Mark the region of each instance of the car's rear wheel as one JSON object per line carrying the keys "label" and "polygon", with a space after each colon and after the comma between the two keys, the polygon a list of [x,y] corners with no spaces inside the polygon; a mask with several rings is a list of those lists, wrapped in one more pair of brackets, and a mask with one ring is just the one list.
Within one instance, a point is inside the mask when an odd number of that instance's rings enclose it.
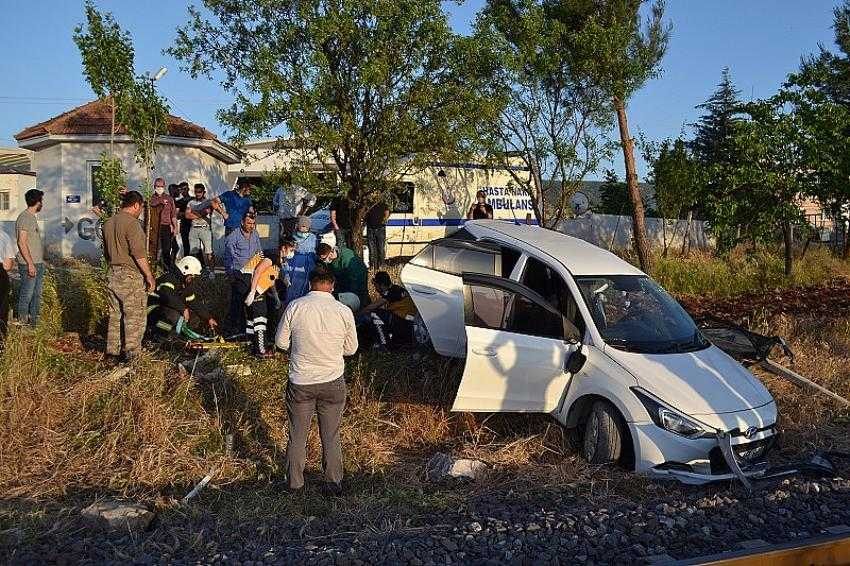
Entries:
{"label": "car's rear wheel", "polygon": [[620,416],[616,408],[610,403],[606,401],[595,401],[591,408],[583,428],[582,454],[587,461],[592,464],[608,464],[617,462],[622,454],[623,434]]}

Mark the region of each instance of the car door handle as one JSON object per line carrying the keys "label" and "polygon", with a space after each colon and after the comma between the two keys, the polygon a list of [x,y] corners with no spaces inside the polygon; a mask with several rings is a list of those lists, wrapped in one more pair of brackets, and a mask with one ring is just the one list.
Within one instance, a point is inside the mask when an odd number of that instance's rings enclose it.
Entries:
{"label": "car door handle", "polygon": [[436,294],[436,291],[432,289],[416,286],[411,286],[411,291],[415,292],[416,293],[428,295],[432,295]]}
{"label": "car door handle", "polygon": [[491,357],[496,356],[497,353],[495,349],[491,348],[472,348],[472,352],[478,355],[486,356]]}

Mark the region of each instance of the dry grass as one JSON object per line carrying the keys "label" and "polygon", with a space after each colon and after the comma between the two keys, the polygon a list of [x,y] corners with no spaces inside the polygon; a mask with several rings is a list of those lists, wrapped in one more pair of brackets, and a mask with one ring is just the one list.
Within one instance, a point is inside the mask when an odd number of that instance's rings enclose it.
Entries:
{"label": "dry grass", "polygon": [[[0,364],[0,498],[57,496],[92,491],[154,497],[183,494],[211,469],[216,471],[214,486],[204,497],[214,497],[218,488],[243,486],[267,495],[271,480],[280,477],[286,440],[286,420],[281,393],[287,369],[284,356],[258,364],[239,350],[225,350],[211,366],[251,365],[251,376],[234,371],[214,380],[197,379],[211,368],[201,365],[193,378],[179,369],[167,353],[146,356],[126,378],[102,370],[99,355],[72,335],[61,335],[61,328],[85,334],[101,329],[105,303],[95,269],[73,265],[52,275],[45,294],[45,320],[38,332],[13,330]],[[308,509],[278,497],[260,496],[230,510],[234,513],[351,513],[355,515],[380,506],[449,506],[465,495],[426,486],[422,477],[424,462],[438,450],[481,459],[494,466],[490,487],[530,489],[569,485],[588,493],[619,491],[642,493],[645,482],[618,471],[588,467],[568,448],[562,431],[552,420],[539,416],[456,414],[449,410],[463,364],[431,355],[366,353],[349,362],[349,398],[342,430],[346,470],[355,488],[345,501],[315,503]],[[785,434],[784,451],[788,455],[813,446],[850,450],[848,414],[832,402],[772,377],[764,378],[779,402]],[[772,330],[788,338],[799,355],[798,371],[850,397],[850,322],[778,318]],[[320,444],[315,427],[309,438],[308,474],[318,475]],[[208,288],[210,297],[224,297],[221,282]],[[233,436],[233,452],[227,451],[227,436]]]}

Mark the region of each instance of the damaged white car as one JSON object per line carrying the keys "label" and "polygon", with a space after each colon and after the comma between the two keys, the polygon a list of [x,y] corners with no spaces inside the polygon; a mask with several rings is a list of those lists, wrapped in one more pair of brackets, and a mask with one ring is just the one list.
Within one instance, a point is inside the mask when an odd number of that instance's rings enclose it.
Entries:
{"label": "damaged white car", "polygon": [[500,221],[471,221],[452,237],[432,242],[405,266],[400,277],[419,310],[434,349],[442,355],[467,358],[452,411],[547,413],[576,434],[583,456],[591,463],[621,462],[642,473],[672,477],[692,483],[761,475],[766,467],[763,456],[776,439],[777,404],[761,382],[735,360],[708,341],[682,307],[647,275],[613,254],[581,240],[554,231]]}

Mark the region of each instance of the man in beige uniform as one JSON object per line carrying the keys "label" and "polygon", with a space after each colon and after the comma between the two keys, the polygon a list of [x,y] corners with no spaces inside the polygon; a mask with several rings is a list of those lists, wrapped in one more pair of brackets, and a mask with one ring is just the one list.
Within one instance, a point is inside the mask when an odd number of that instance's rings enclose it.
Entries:
{"label": "man in beige uniform", "polygon": [[109,313],[106,354],[113,362],[123,355],[123,361],[130,361],[140,353],[146,322],[147,293],[154,289],[155,281],[147,259],[147,239],[139,221],[144,205],[144,199],[138,191],[128,191],[122,197],[120,211],[103,224],[104,253],[109,267],[108,277]]}
{"label": "man in beige uniform", "polygon": [[289,489],[295,493],[303,488],[307,438],[313,414],[317,412],[322,446],[322,459],[326,492],[333,495],[340,494],[343,469],[339,430],[346,399],[346,385],[344,379],[344,356],[353,355],[359,347],[352,310],[333,298],[334,274],[327,269],[316,269],[310,275],[310,293],[294,300],[287,306],[278,328],[275,342],[278,347],[289,351],[289,378],[285,394],[289,425],[288,443],[286,453]]}

